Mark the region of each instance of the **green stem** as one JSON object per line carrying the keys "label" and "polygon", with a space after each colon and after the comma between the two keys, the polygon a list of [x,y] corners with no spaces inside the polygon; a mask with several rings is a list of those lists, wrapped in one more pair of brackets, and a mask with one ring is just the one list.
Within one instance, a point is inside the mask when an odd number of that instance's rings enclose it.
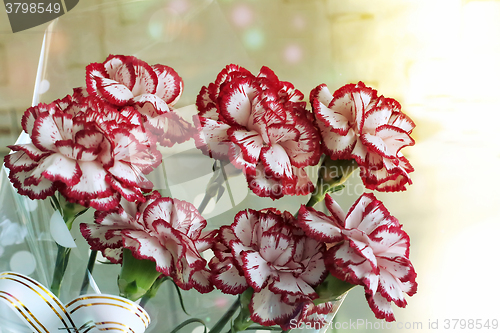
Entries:
{"label": "green stem", "polygon": [[207,328],[205,322],[200,319],[196,318],[192,318],[190,319],[189,319],[176,326],[170,333],[175,333],[179,331],[181,329],[189,324],[194,323],[201,323],[204,327],[204,333],[207,333]]}
{"label": "green stem", "polygon": [[313,207],[318,203],[324,200],[325,196],[325,193],[320,194],[311,196],[309,200],[306,204],[307,207]]}
{"label": "green stem", "polygon": [[222,330],[230,320],[238,309],[240,308],[240,302],[239,297],[231,306],[226,312],[217,322],[210,331],[212,333],[220,333]]}
{"label": "green stem", "polygon": [[97,255],[97,251],[96,250],[92,250],[88,261],[86,274],[84,275],[84,279],[81,287],[80,294],[80,295],[84,295],[87,292],[90,280],[90,275],[92,275],[93,270],[95,263]]}
{"label": "green stem", "polygon": [[[162,277],[157,279],[144,295],[141,299],[140,304],[141,307],[144,307],[149,300],[155,296],[161,285],[164,281],[168,279],[169,278],[164,276]],[[182,298],[181,300],[181,305],[182,303]]]}
{"label": "green stem", "polygon": [[[59,198],[55,195],[51,197],[51,203],[54,208],[59,211],[68,229],[71,231],[72,225],[76,218],[86,212],[87,208],[77,204],[67,202],[63,197]],[[58,297],[59,297],[62,280],[68,265],[71,249],[57,244],[58,249],[51,287],[51,291]]]}
{"label": "green stem", "polygon": [[209,195],[207,191],[202,201],[197,209],[200,214],[202,214],[209,202],[213,197],[215,195]]}
{"label": "green stem", "polygon": [[54,270],[52,283],[50,288],[53,294],[57,297],[59,297],[62,280],[66,270],[69,260],[71,249],[62,246],[57,243],[58,251],[56,260],[56,264]]}

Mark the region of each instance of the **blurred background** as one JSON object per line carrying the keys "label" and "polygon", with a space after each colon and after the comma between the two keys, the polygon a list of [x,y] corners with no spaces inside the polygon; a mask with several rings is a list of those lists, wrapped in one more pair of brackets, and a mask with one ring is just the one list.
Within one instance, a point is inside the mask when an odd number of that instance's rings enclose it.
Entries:
{"label": "blurred background", "polygon": [[[363,81],[385,96],[397,99],[417,125],[413,133],[416,144],[403,150],[414,167],[413,184],[403,193],[376,193],[392,214],[398,218],[411,238],[410,257],[417,271],[418,292],[403,310],[394,306],[397,322],[390,328],[374,317],[365,300],[362,288],[352,289],[337,315],[338,332],[378,331],[445,332],[447,320],[471,320],[475,323],[462,329],[469,331],[493,329],[479,328],[477,320],[483,324],[500,319],[497,302],[500,298],[499,288],[495,284],[499,273],[500,196],[497,190],[500,186],[500,151],[498,121],[500,104],[500,0],[217,0],[123,1],[81,0],[76,7],[56,21],[13,34],[5,12],[0,9],[0,153],[6,154],[21,132],[20,117],[31,104],[34,93],[37,100],[48,102],[71,93],[73,87],[84,86],[85,66],[92,62],[101,62],[110,54],[132,54],[151,64],[160,63],[173,67],[183,77],[186,89],[178,105],[190,113],[200,87],[214,81],[218,72],[228,63],[237,63],[255,73],[264,65],[273,69],[281,80],[290,81],[307,96],[310,90],[324,82],[333,91],[348,83]],[[22,233],[4,216],[0,226],[0,271],[14,269],[10,257],[22,249]],[[275,206],[294,209],[307,198],[292,198],[274,202],[249,195],[244,183],[234,185],[233,192],[243,198],[232,203],[235,207],[245,198],[256,208]],[[359,195],[359,178],[353,176],[342,196],[335,197],[346,211]],[[212,225],[228,223],[229,215],[208,212]],[[179,195],[194,196],[185,184],[179,184],[175,190]],[[47,32],[43,63],[39,61],[45,30]],[[176,168],[166,169],[166,178],[175,177]],[[187,151],[191,147],[183,146],[178,151]],[[15,233],[20,240],[7,236]],[[460,321],[453,331],[460,331]],[[35,90],[37,71],[39,80]]]}

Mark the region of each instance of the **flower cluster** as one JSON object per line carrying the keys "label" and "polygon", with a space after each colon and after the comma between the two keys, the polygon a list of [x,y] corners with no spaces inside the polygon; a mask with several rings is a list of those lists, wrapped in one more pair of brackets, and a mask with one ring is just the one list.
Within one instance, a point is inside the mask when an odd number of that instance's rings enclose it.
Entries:
{"label": "flower cluster", "polygon": [[354,204],[346,215],[334,200],[328,194],[325,200],[330,216],[309,207],[301,206],[298,217],[299,223],[309,237],[328,244],[329,248],[325,255],[325,262],[327,268],[333,276],[352,284],[364,286],[367,300],[376,317],[390,321],[395,320],[390,304],[391,301],[400,307],[406,306],[405,293],[411,296],[416,292],[417,287],[415,271],[409,259],[409,237],[402,229],[401,225],[373,195],[364,193]]}
{"label": "flower cluster", "polygon": [[254,291],[249,306],[252,320],[266,326],[279,325],[284,329],[289,329],[291,319],[303,320],[319,311],[318,307],[310,308],[313,299],[317,298],[314,288],[324,279],[327,273],[324,262],[325,245],[309,237],[297,225],[296,219],[289,213],[271,209],[256,211],[248,209],[237,214],[232,225],[221,227],[217,245],[214,249],[215,255],[210,264],[212,271],[212,282],[223,292],[231,294],[239,294],[251,287]]}
{"label": "flower cluster", "polygon": [[87,90],[89,94],[116,107],[131,106],[139,112],[144,119],[144,125],[161,145],[170,147],[176,143],[181,143],[191,138],[195,131],[193,127],[172,109],[181,96],[184,86],[181,77],[170,67],[158,64],[150,66],[145,62],[131,56],[110,55],[104,63],[94,63],[87,66],[87,74],[86,78]]}
{"label": "flower cluster", "polygon": [[198,291],[204,293],[211,291],[213,287],[209,281],[209,272],[206,268],[206,262],[199,254],[213,246],[213,233],[201,233],[206,226],[206,222],[193,205],[187,202],[163,197],[156,191],[146,197],[146,202],[135,204],[123,201],[121,206],[108,211],[96,213],[96,224],[84,223],[80,224],[80,229],[84,237],[89,243],[92,250],[98,250],[113,263],[122,263],[123,249],[131,250],[133,256],[140,260],[149,260],[156,264],[156,271],[172,278],[179,287],[186,290],[194,287]]}
{"label": "flower cluster", "polygon": [[240,66],[229,65],[219,73],[215,82],[202,88],[196,102],[200,114],[193,119],[198,125],[199,134],[195,138],[197,147],[210,157],[230,161],[237,167],[244,170],[250,189],[259,196],[277,199],[285,195],[304,195],[312,192],[314,188],[303,167],[317,164],[321,156],[319,132],[313,122],[312,113],[305,108],[306,104],[303,100],[304,95],[288,82],[280,81],[273,71],[264,66],[256,76]]}
{"label": "flower cluster", "polygon": [[333,160],[340,159],[355,159],[361,170],[361,177],[365,185],[369,189],[388,192],[405,190],[405,184],[411,184],[411,180],[408,174],[414,169],[400,151],[404,146],[414,145],[414,140],[409,136],[415,125],[412,120],[402,112],[400,104],[393,99],[377,95],[377,91],[360,83],[350,84],[339,89],[332,95],[324,84],[320,85],[311,91],[310,98],[314,113],[321,133],[324,152]]}
{"label": "flower cluster", "polygon": [[[106,210],[116,206],[122,197],[129,201],[144,201],[143,192],[152,190],[152,184],[144,175],[150,172],[161,163],[161,155],[156,147],[156,142],[168,144],[187,140],[190,127],[179,121],[180,117],[170,108],[179,97],[182,90],[182,81],[174,70],[162,65],[150,66],[132,56],[109,56],[104,64],[90,64],[87,69],[87,79],[88,89],[76,88],[73,94],[49,104],[42,103],[27,110],[22,118],[22,127],[31,139],[30,143],[8,146],[15,152],[5,158],[5,165],[10,171],[10,180],[20,193],[34,199],[43,199],[59,191],[68,201],[101,210]],[[166,133],[157,140],[156,125],[169,119]],[[168,114],[160,120],[156,119],[164,114]]]}
{"label": "flower cluster", "polygon": [[[403,294],[413,295],[417,288],[415,271],[409,259],[409,238],[400,224],[372,194],[363,194],[346,214],[327,193],[337,190],[357,166],[366,188],[386,192],[406,190],[413,169],[401,152],[401,148],[415,144],[410,135],[415,125],[395,100],[381,96],[362,83],[346,85],[332,94],[323,83],[310,92],[311,112],[302,94],[290,82],[280,81],[273,71],[264,66],[256,76],[238,65],[227,65],[213,82],[201,89],[196,102],[199,113],[193,119],[195,127],[179,116],[173,108],[183,91],[183,81],[172,68],[162,65],[151,66],[135,57],[110,55],[105,62],[87,65],[86,88],[78,88],[62,99],[28,108],[22,119],[23,128],[32,142],[10,146],[14,152],[5,158],[11,181],[20,194],[36,199],[44,199],[58,192],[70,203],[95,208],[95,223],[80,223],[80,230],[92,250],[101,252],[111,263],[122,264],[122,272],[118,281],[121,294],[136,300],[158,287],[157,283],[167,276],[184,290],[193,288],[204,294],[216,288],[230,295],[250,295],[232,329],[245,329],[244,324],[252,321],[264,326],[279,325],[284,331],[299,323],[326,324],[324,316],[333,310],[333,302],[355,285],[362,285],[369,305],[378,319],[395,320],[390,303],[403,307],[407,304]],[[237,213],[232,223],[211,231],[203,231],[208,224],[192,203],[166,197],[153,190],[153,185],[145,176],[162,162],[157,144],[168,147],[191,138],[204,154],[242,170],[251,189],[257,196],[278,199],[286,195],[306,195],[317,191],[296,215],[271,208],[259,210],[246,209]],[[304,168],[319,165],[318,183],[327,185],[315,188]],[[324,199],[330,216],[312,207]],[[215,254],[208,264],[201,254],[210,249]],[[218,178],[206,188],[223,186]],[[341,168],[341,173],[329,173],[324,169]],[[221,191],[206,191],[213,197]],[[219,333],[224,324],[216,329],[212,333]],[[232,316],[224,316],[227,324]]]}

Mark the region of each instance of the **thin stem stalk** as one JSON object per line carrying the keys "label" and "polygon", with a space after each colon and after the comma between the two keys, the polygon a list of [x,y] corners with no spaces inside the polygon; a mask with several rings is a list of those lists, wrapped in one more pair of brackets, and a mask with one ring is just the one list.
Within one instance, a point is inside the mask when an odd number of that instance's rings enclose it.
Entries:
{"label": "thin stem stalk", "polygon": [[88,260],[87,268],[81,288],[80,293],[80,295],[84,295],[87,291],[89,286],[90,278],[93,272],[94,267],[97,255],[97,251],[96,250],[92,250]]}
{"label": "thin stem stalk", "polygon": [[231,306],[226,312],[217,322],[210,331],[212,333],[220,333],[222,330],[231,319],[239,308],[240,308],[240,302],[239,297]]}

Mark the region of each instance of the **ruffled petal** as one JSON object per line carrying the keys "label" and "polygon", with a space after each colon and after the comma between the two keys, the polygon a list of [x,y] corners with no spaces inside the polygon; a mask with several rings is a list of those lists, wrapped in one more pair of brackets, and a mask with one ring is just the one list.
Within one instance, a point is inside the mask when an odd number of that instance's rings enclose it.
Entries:
{"label": "ruffled petal", "polygon": [[277,178],[293,179],[292,166],[288,155],[281,145],[277,144],[267,147],[263,148],[262,151],[261,157],[266,173],[272,175],[272,177]]}
{"label": "ruffled petal", "polygon": [[228,135],[232,142],[238,145],[241,149],[241,151],[245,160],[250,163],[257,163],[258,159],[259,159],[264,142],[260,134],[255,131],[249,131],[232,127],[232,128],[228,130]]}
{"label": "ruffled petal", "polygon": [[341,241],[343,238],[341,231],[343,221],[340,221],[321,212],[317,211],[311,207],[307,207],[303,205],[299,208],[298,222],[302,229],[311,237],[319,241],[327,243],[335,243]]}
{"label": "ruffled petal", "polygon": [[223,93],[221,92],[222,97],[220,107],[220,112],[229,123],[229,124],[233,125],[246,127],[252,110],[252,101],[258,90],[252,82],[251,80],[245,79],[239,79],[230,86],[226,86]]}
{"label": "ruffled petal", "polygon": [[183,90],[183,82],[181,78],[174,69],[170,67],[162,65],[157,64],[152,67],[156,74],[158,78],[158,84],[156,88],[156,95],[166,102],[168,105],[173,106],[177,102],[181,95]]}
{"label": "ruffled petal", "polygon": [[300,312],[301,308],[297,306],[289,305],[281,301],[281,295],[272,292],[266,288],[259,292],[254,292],[249,306],[251,314],[251,318],[253,321],[265,326],[280,325],[286,325],[289,321],[292,318]]}
{"label": "ruffled petal", "polygon": [[242,269],[243,267],[246,279],[250,286],[257,292],[267,285],[268,279],[271,275],[271,269],[269,268],[268,263],[259,253],[255,252],[245,252],[241,255],[243,263]]}

